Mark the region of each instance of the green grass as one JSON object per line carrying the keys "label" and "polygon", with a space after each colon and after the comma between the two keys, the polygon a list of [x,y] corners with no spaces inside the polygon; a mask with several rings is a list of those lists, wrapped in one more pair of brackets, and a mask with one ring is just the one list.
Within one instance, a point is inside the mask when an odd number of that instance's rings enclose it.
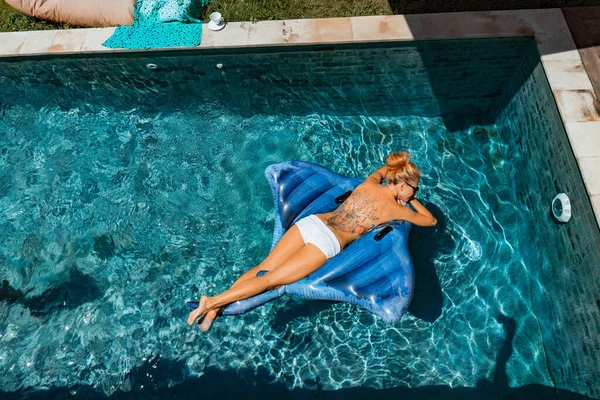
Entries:
{"label": "green grass", "polygon": [[[306,18],[359,16],[366,15],[393,14],[387,0],[259,0],[211,0],[203,16],[205,23],[209,21],[208,15],[214,11],[220,11],[227,21],[252,21]],[[74,28],[67,24],[56,24],[29,17],[18,12],[6,4],[4,0],[0,0],[0,32],[17,31]]]}
{"label": "green grass", "polygon": [[[208,23],[208,15],[214,11],[220,11],[227,21],[252,21],[328,17],[342,17],[372,15],[410,14],[419,13],[492,10],[538,8],[552,8],[594,6],[598,5],[598,0],[211,0],[203,16],[204,21]],[[35,19],[24,15],[16,11],[7,5],[4,0],[0,0],[0,31],[15,31],[74,28],[67,24],[55,24]]]}
{"label": "green grass", "polygon": [[33,30],[65,29],[72,28],[69,24],[56,24],[36,19],[25,15],[15,10],[6,4],[4,0],[0,0],[0,32],[22,31]]}
{"label": "green grass", "polygon": [[340,17],[393,14],[391,8],[387,0],[211,0],[205,12],[205,22],[209,22],[208,15],[215,10],[221,12],[227,21],[252,21],[308,18],[331,17]]}

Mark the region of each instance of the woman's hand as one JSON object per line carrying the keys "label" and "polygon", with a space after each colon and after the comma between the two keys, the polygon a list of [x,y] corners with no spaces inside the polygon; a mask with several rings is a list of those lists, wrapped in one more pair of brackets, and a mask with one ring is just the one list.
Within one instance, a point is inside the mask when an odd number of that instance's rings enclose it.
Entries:
{"label": "woman's hand", "polygon": [[405,206],[406,204],[407,203],[400,199],[397,199],[397,202],[402,205]]}

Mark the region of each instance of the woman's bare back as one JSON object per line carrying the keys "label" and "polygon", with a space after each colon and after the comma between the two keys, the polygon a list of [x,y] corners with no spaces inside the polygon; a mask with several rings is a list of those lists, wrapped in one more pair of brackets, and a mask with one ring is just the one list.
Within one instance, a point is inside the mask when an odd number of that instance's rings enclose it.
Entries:
{"label": "woman's bare back", "polygon": [[394,196],[388,189],[383,186],[369,182],[364,182],[355,188],[353,192],[335,211],[317,215],[332,231],[338,239],[342,248],[365,232],[382,223],[390,220],[396,218],[397,210],[400,205],[396,203]]}

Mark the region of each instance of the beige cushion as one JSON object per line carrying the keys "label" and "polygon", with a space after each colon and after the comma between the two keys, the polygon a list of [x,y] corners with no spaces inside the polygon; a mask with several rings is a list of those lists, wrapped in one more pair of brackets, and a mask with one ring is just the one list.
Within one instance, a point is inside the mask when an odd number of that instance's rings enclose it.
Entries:
{"label": "beige cushion", "polygon": [[57,22],[63,22],[79,26],[88,26],[92,27],[105,26],[131,25],[133,20],[133,5],[136,0],[6,0],[6,2],[17,10],[25,14],[42,19]]}

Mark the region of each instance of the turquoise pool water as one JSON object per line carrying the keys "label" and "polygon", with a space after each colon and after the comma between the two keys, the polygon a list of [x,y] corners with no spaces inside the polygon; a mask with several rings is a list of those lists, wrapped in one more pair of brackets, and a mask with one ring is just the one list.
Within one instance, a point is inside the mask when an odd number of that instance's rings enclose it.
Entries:
{"label": "turquoise pool water", "polygon": [[[0,303],[0,391],[7,396],[85,396],[190,397],[205,389],[204,396],[283,394],[292,389],[298,397],[402,395],[417,398],[496,398],[504,396],[551,398],[599,398],[600,326],[600,234],[531,38],[466,41],[421,42],[372,47],[327,47],[198,53],[0,61]],[[240,317],[221,317],[207,335],[187,326],[185,301],[203,293],[216,294],[268,254],[273,224],[272,196],[262,173],[268,164],[293,159],[313,161],[345,175],[364,176],[380,166],[388,152],[408,149],[423,172],[421,196],[441,221],[436,229],[413,228],[410,241],[417,274],[416,294],[408,315],[392,326],[351,305],[283,298]],[[554,223],[549,214],[551,197],[565,190],[573,200],[574,220],[565,226]]]}

